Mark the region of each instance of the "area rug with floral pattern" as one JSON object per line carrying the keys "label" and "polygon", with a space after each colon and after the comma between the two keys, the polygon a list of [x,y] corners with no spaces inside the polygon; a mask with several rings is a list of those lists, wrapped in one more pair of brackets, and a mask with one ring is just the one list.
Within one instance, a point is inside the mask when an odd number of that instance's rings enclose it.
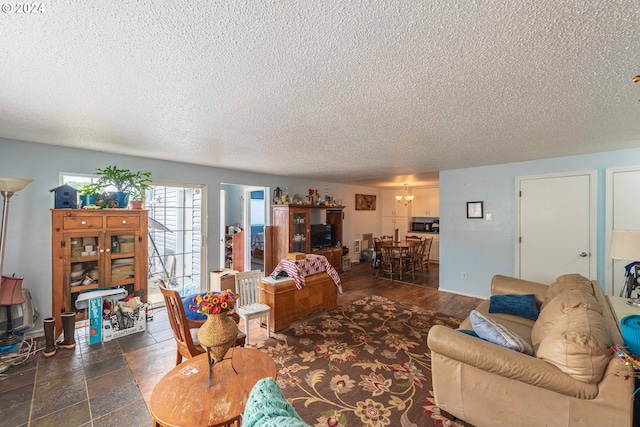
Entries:
{"label": "area rug with floral pattern", "polygon": [[461,323],[459,319],[417,307],[396,302],[383,297],[371,296],[342,307],[306,318],[254,346],[271,355],[278,368],[277,380],[286,398],[305,421],[312,426],[394,426],[411,427],[416,426],[459,425],[444,419],[435,405],[431,388],[430,359],[426,339],[430,327],[436,324],[456,327]]}

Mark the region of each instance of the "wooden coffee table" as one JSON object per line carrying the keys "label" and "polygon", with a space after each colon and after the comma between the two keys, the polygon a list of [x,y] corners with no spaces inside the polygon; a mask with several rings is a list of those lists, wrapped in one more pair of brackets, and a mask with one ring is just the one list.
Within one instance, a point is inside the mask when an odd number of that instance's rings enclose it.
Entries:
{"label": "wooden coffee table", "polygon": [[233,346],[228,352],[223,361],[214,365],[212,385],[207,389],[207,384],[209,372],[206,353],[187,360],[174,368],[159,381],[151,394],[149,407],[155,426],[180,426],[199,427],[226,426],[240,419],[251,390],[258,380],[268,377],[276,378],[277,370],[275,363],[269,355],[258,350]]}

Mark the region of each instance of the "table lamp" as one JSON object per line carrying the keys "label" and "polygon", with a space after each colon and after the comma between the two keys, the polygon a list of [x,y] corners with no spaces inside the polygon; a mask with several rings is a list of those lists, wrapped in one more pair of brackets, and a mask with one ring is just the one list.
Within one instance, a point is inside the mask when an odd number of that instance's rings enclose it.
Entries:
{"label": "table lamp", "polygon": [[11,307],[14,305],[19,305],[25,302],[21,289],[23,277],[11,276],[11,277],[3,275],[0,284],[0,306],[6,307],[6,313],[7,325],[6,332],[7,336],[0,339],[0,348],[4,348],[7,346],[11,346],[21,341],[21,339],[13,333]]}
{"label": "table lamp", "polygon": [[640,266],[640,230],[613,230],[610,251],[610,257],[614,259],[629,260],[633,262],[625,266],[625,282],[619,295],[631,298],[631,294],[635,289],[638,284],[638,269]]}
{"label": "table lamp", "polygon": [[[21,292],[22,277],[9,277],[3,275],[3,262],[4,258],[9,206],[10,199],[14,194],[22,189],[32,181],[32,179],[9,177],[0,177],[0,192],[4,199],[2,219],[2,224],[0,232],[0,306],[7,306],[7,337],[8,341],[16,340],[9,337],[11,328],[11,305],[21,304],[25,302]],[[0,342],[0,346],[5,345],[5,338]]]}

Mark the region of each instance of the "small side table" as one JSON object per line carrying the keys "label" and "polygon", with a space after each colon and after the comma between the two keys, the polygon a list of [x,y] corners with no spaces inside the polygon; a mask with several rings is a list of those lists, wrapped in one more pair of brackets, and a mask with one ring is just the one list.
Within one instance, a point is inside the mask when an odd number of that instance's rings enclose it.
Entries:
{"label": "small side table", "polygon": [[251,390],[258,380],[268,377],[276,378],[277,368],[272,358],[267,354],[259,350],[239,347],[232,347],[228,352],[225,359],[213,366],[213,379],[211,387],[207,388],[208,375],[207,354],[203,353],[176,366],[160,380],[154,388],[150,398],[149,407],[155,426],[213,427],[230,425],[240,419]]}
{"label": "small side table", "polygon": [[622,319],[626,316],[634,314],[640,315],[640,307],[628,304],[627,302],[629,298],[612,296],[606,296],[607,300],[614,314],[619,332],[622,334],[620,323]]}

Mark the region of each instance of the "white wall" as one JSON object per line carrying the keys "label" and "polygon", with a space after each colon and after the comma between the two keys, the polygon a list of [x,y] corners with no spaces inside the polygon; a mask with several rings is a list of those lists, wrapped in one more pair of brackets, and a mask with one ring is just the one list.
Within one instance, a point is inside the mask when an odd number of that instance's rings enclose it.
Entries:
{"label": "white wall", "polygon": [[[440,289],[470,295],[486,297],[490,294],[490,281],[494,274],[515,275],[515,177],[590,170],[597,170],[598,180],[598,243],[598,279],[604,286],[606,249],[605,234],[605,181],[607,168],[640,165],[640,148],[584,155],[483,167],[444,171],[440,171],[440,201],[441,205],[440,224]],[[466,219],[466,205],[467,201],[484,201],[484,213],[493,213],[493,221]],[[468,280],[461,280],[461,272],[468,272]]]}
{"label": "white wall", "polygon": [[154,181],[207,185],[207,270],[219,269],[219,198],[221,183],[241,185],[261,185],[273,188],[289,186],[290,193],[306,194],[308,188],[329,189],[338,197],[342,198],[345,205],[344,242],[353,252],[353,241],[364,232],[378,233],[379,211],[370,212],[354,211],[355,193],[378,194],[378,189],[361,186],[353,186],[271,175],[251,173],[165,161],[10,140],[0,138],[0,175],[30,178],[35,180],[11,199],[8,221],[4,273],[25,276],[23,286],[30,289],[34,301],[41,315],[36,324],[34,331],[42,329],[42,319],[51,316],[51,209],[53,205],[53,194],[48,191],[59,185],[59,172],[94,174],[96,168],[113,165],[134,170],[147,170],[152,172]]}

